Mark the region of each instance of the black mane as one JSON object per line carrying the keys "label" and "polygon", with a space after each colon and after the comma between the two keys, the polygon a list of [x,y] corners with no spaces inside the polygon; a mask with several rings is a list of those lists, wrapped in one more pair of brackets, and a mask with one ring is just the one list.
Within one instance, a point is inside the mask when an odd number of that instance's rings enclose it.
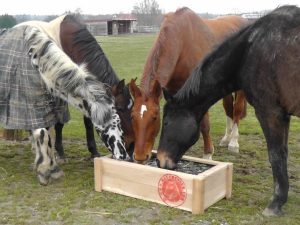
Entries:
{"label": "black mane", "polygon": [[[222,79],[228,75],[234,74],[239,71],[239,65],[243,57],[242,55],[246,49],[246,43],[243,38],[246,32],[249,27],[247,26],[241,30],[238,34],[230,37],[224,42],[215,48],[211,53],[206,56],[194,70],[182,87],[173,97],[179,102],[184,102],[188,99],[190,99],[197,96],[200,91],[204,91],[202,86],[200,89],[200,84],[203,77],[203,71],[209,68],[210,72],[208,73],[217,73],[223,75],[218,78]],[[205,77],[207,83],[209,84],[215,77]],[[212,62],[216,63],[217,67],[210,68],[211,61]],[[220,66],[224,65],[225,67]]]}
{"label": "black mane", "polygon": [[78,53],[82,55],[85,60],[84,63],[88,66],[89,72],[96,76],[98,80],[104,83],[111,85],[118,83],[119,79],[113,69],[105,54],[100,46],[96,40],[91,34],[83,23],[73,15],[67,15],[64,20],[74,24],[79,28],[74,32],[73,44],[74,47],[78,49]]}

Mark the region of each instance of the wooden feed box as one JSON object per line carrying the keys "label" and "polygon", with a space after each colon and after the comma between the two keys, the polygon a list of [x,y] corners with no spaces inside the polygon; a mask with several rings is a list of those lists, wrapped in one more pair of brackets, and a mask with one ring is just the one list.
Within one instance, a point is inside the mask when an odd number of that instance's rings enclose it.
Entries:
{"label": "wooden feed box", "polygon": [[130,162],[114,160],[108,157],[94,158],[95,190],[100,192],[104,190],[136,198],[154,202],[185,210],[190,211],[194,214],[202,214],[207,208],[223,198],[230,198],[232,190],[232,175],[233,167],[232,163],[213,161],[193,157],[183,156],[183,160],[195,162],[203,164],[212,165],[210,169],[196,175],[189,174],[181,172],[168,170],[150,166],[137,164]]}

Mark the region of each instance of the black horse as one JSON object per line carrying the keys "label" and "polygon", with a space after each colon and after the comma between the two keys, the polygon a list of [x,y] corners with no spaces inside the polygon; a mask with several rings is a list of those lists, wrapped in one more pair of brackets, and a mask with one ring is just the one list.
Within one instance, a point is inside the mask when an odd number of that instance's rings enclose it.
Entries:
{"label": "black horse", "polygon": [[[102,49],[96,40],[91,34],[83,23],[73,15],[66,15],[60,25],[60,42],[63,50],[75,63],[80,64],[85,63],[89,72],[94,75],[96,79],[106,84],[111,87],[112,93],[115,98],[115,103],[117,112],[121,120],[121,125],[124,135],[125,147],[129,153],[133,152],[134,146],[134,135],[131,120],[131,107],[134,105],[128,87],[123,80],[120,81]],[[90,152],[92,158],[99,156],[96,145],[94,135],[94,128],[90,119],[84,116],[84,122],[86,130],[86,137],[88,149]],[[64,159],[64,151],[62,143],[62,130],[64,125],[61,123],[57,123],[55,127],[56,135],[55,147],[60,158]]]}
{"label": "black horse", "polygon": [[263,213],[267,215],[278,215],[282,213],[282,207],[287,200],[289,185],[287,170],[287,163],[288,149],[287,145],[290,119],[291,114],[300,117],[300,9],[295,6],[282,6],[256,21],[228,39],[214,51],[197,67],[181,89],[172,97],[165,90],[164,94],[167,102],[164,108],[163,125],[158,150],[158,165],[163,168],[174,169],[178,161],[182,156],[199,138],[199,126],[201,118],[208,109],[221,98],[237,90],[243,90],[249,103],[254,107],[256,115],[263,130],[267,143],[269,158],[272,167],[274,182],[274,189],[273,198]]}

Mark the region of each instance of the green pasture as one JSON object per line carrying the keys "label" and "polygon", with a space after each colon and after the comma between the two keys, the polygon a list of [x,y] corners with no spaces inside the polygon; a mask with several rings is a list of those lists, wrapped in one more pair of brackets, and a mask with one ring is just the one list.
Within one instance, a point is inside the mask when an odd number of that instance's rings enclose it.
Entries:
{"label": "green pasture", "polygon": [[[240,154],[228,152],[227,148],[220,148],[218,144],[225,130],[225,124],[226,118],[220,101],[210,109],[211,133],[215,147],[214,160],[233,162],[234,166],[232,199],[222,200],[212,206],[202,215],[192,215],[191,213],[161,205],[106,192],[99,193],[94,191],[93,163],[88,159],[89,155],[85,143],[85,131],[83,127],[82,116],[71,107],[72,120],[64,127],[64,144],[68,163],[61,165],[65,173],[65,178],[52,182],[46,187],[39,185],[35,175],[31,168],[34,156],[31,150],[31,145],[28,141],[18,142],[10,142],[0,141],[0,224],[33,225],[47,224],[51,225],[72,224],[85,224],[89,225],[98,224],[104,225],[129,224],[212,225],[218,224],[231,225],[249,224],[258,225],[262,224],[277,225],[295,225],[300,223],[300,122],[298,118],[292,118],[289,141],[289,168],[290,188],[288,201],[284,208],[285,215],[280,217],[267,218],[260,214],[269,201],[273,189],[272,172],[267,158],[266,143],[259,125],[252,108],[248,104],[248,115],[240,124]],[[132,36],[102,37],[97,38],[115,70],[120,78],[125,78],[127,83],[132,78],[140,78],[147,55],[155,39],[155,35],[136,35]],[[197,143],[187,154],[201,158],[203,142],[201,137]],[[99,140],[99,149],[103,155],[108,153]]]}

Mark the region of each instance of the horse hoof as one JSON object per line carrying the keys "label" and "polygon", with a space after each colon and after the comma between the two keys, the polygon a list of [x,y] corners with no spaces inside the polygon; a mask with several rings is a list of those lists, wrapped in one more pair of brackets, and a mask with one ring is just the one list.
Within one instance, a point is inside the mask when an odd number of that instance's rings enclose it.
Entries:
{"label": "horse hoof", "polygon": [[52,170],[50,176],[52,176],[50,177],[54,179],[58,179],[63,176],[64,176],[64,172],[58,167],[56,167],[56,168]]}
{"label": "horse hoof", "polygon": [[219,146],[222,147],[227,147],[229,144],[230,140],[226,139],[228,138],[224,138],[220,141]]}
{"label": "horse hoof", "polygon": [[37,177],[40,184],[44,186],[48,185],[49,181],[49,177],[48,179],[45,175],[42,174],[38,174]]}
{"label": "horse hoof", "polygon": [[64,164],[68,162],[68,160],[66,158],[62,157],[57,157],[56,160],[57,163],[60,164]]}
{"label": "horse hoof", "polygon": [[212,154],[203,154],[203,157],[201,158],[205,159],[212,160]]}
{"label": "horse hoof", "polygon": [[275,208],[277,209],[266,208],[262,213],[263,215],[268,217],[273,216],[278,216],[283,215],[283,212],[279,209]]}
{"label": "horse hoof", "polygon": [[239,146],[228,145],[228,150],[235,153],[239,153]]}
{"label": "horse hoof", "polygon": [[101,157],[100,153],[96,152],[98,153],[95,153],[91,154],[91,159],[93,159],[97,157]]}
{"label": "horse hoof", "polygon": [[29,165],[29,170],[32,171],[36,171],[36,165],[37,164],[33,163]]}

